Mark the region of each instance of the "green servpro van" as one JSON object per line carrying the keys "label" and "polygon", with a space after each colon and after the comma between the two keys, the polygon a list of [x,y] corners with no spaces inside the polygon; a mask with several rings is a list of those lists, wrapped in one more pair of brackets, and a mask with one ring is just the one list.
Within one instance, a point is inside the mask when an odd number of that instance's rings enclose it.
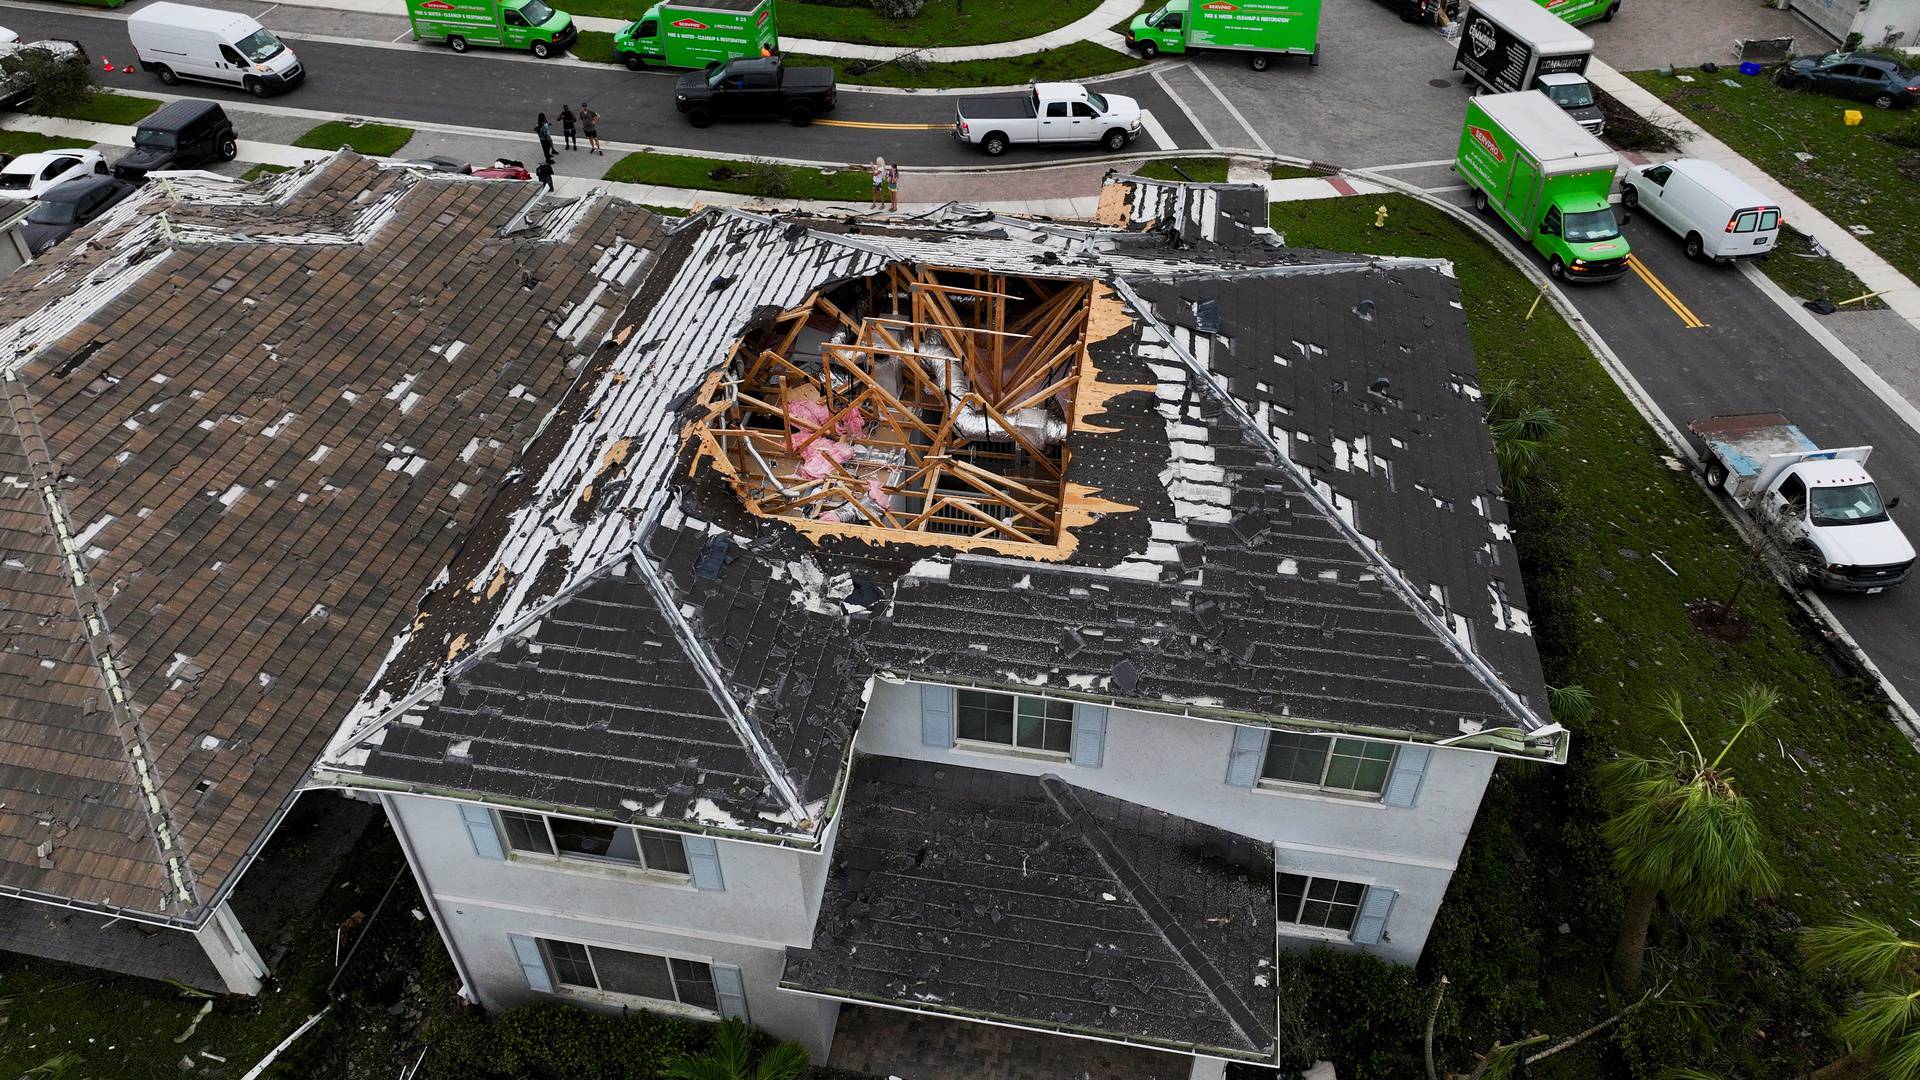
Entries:
{"label": "green servpro van", "polygon": [[1177,54],[1206,49],[1247,53],[1253,70],[1265,70],[1275,55],[1304,55],[1311,66],[1319,64],[1318,28],[1321,0],[1170,0],[1152,13],[1136,16],[1128,26],[1126,44],[1147,60],[1161,53]]}
{"label": "green servpro van", "polygon": [[1594,21],[1610,21],[1621,7],[1622,0],[1536,0],[1540,5],[1570,24],[1577,25]]}
{"label": "green servpro van", "polygon": [[1620,158],[1543,93],[1531,90],[1480,96],[1469,100],[1454,167],[1471,188],[1473,205],[1483,212],[1490,208],[1547,259],[1551,276],[1564,281],[1596,281],[1616,278],[1628,272],[1629,245],[1621,233],[1609,200]]}
{"label": "green servpro van", "polygon": [[714,63],[779,51],[774,0],[667,0],[649,7],[644,14],[615,33],[614,48],[629,69],[638,70],[648,66],[698,69]]}
{"label": "green servpro van", "polygon": [[577,29],[570,15],[551,6],[546,0],[406,0],[414,40],[444,41],[457,53],[476,45],[526,49],[542,59],[565,51],[577,38]]}

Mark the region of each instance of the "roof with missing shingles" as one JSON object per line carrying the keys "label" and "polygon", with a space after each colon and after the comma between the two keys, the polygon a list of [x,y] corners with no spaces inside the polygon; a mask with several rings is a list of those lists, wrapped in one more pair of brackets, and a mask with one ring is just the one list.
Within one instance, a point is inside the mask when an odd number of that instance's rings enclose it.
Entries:
{"label": "roof with missing shingles", "polygon": [[[422,606],[321,765],[327,778],[475,795],[634,821],[816,842],[872,678],[881,674],[1020,689],[1162,711],[1430,742],[1539,728],[1543,693],[1456,284],[1441,264],[1286,251],[1267,234],[1172,223],[1142,232],[1003,219],[958,208],[932,221],[871,224],[710,211],[691,220],[664,245],[596,359],[522,457],[516,501],[483,522]],[[1127,314],[1089,346],[1102,388],[1093,422],[1070,435],[1070,477],[1116,505],[1075,526],[1064,558],[983,557],[925,544],[806,539],[785,522],[749,515],[729,488],[680,448],[687,402],[743,332],[822,287],[873,273],[895,261],[1094,280]],[[1247,218],[1259,189],[1211,188],[1214,213]]]}

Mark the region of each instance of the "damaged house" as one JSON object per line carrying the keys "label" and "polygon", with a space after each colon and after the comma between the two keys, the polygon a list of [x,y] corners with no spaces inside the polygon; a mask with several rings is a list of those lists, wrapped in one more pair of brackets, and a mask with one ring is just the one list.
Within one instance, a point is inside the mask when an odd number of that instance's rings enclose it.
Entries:
{"label": "damaged house", "polygon": [[542,1000],[748,1020],[825,1060],[847,1018],[889,1010],[1161,1051],[1195,1077],[1277,1057],[1277,951],[1325,944],[1417,960],[1497,759],[1565,760],[1567,735],[1549,720],[1457,288],[1445,264],[1290,251],[1266,230],[1260,189],[1110,181],[1097,224],[1012,220],[957,207],[917,220],[846,220],[711,210],[674,222],[612,199],[546,200],[525,185],[422,176],[344,156],[263,185],[165,204],[148,195],[5,283],[10,517],[7,777],[0,787],[0,888],[21,903],[79,906],[203,934],[301,783],[377,798],[398,836],[468,996],[491,1008]]}

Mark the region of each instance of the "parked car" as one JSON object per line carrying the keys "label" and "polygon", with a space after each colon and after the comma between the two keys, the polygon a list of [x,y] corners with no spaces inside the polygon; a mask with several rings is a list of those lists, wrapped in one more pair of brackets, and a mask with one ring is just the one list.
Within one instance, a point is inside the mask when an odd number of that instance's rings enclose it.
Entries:
{"label": "parked car", "polygon": [[1894,60],[1866,54],[1837,52],[1818,57],[1805,57],[1792,61],[1777,72],[1775,81],[1786,89],[1803,89],[1868,102],[1881,109],[1911,107],[1920,96],[1920,73]]}
{"label": "parked car", "polygon": [[160,108],[139,123],[134,134],[132,150],[115,161],[111,170],[116,177],[139,179],[151,171],[197,167],[212,160],[232,161],[238,154],[235,130],[221,106],[209,101],[186,99],[172,102]]}
{"label": "parked car", "polygon": [[1642,208],[1681,238],[1690,259],[1724,261],[1764,256],[1775,249],[1782,218],[1779,205],[1713,161],[1683,158],[1655,165],[1628,165],[1622,187],[1622,204],[1629,209]]}
{"label": "parked car", "polygon": [[705,70],[685,73],[676,80],[675,105],[694,127],[707,127],[715,118],[786,118],[796,126],[808,126],[816,116],[833,111],[837,95],[833,69],[825,67],[788,67],[777,57],[739,59],[711,64]]}
{"label": "parked car", "polygon": [[111,176],[89,175],[58,184],[37,198],[22,227],[23,234],[32,253],[36,256],[55,246],[78,229],[90,223],[136,190],[136,183]]}
{"label": "parked car", "polygon": [[27,95],[28,88],[20,83],[20,74],[23,57],[32,52],[48,53],[77,64],[87,64],[87,55],[83,46],[77,41],[66,39],[49,39],[22,44],[15,42],[0,43],[0,106],[12,107],[21,103]]}
{"label": "parked car", "polygon": [[108,171],[103,155],[93,150],[68,149],[24,154],[0,166],[0,199],[27,199],[36,198],[57,184],[89,174],[105,175]]}
{"label": "parked car", "polygon": [[[1436,21],[1436,10],[1443,6],[1442,0],[1380,0],[1384,5],[1398,14],[1403,21],[1432,24]],[[1461,6],[1460,0],[1444,0],[1444,7],[1449,20],[1454,20],[1459,17]]]}
{"label": "parked car", "polygon": [[16,32],[4,27],[0,27],[0,44],[10,44],[18,42],[19,36]]}
{"label": "parked car", "polygon": [[258,97],[289,89],[303,81],[306,72],[293,53],[272,33],[248,15],[163,1],[141,5],[126,21],[129,38],[142,68],[170,86],[185,78],[239,87]]}
{"label": "parked car", "polygon": [[1134,99],[1119,95],[1099,95],[1076,83],[1044,82],[1034,84],[1026,93],[961,98],[957,103],[953,135],[959,141],[977,146],[988,156],[1000,156],[1013,144],[1097,143],[1108,151],[1119,151],[1138,137],[1143,128],[1143,112]]}

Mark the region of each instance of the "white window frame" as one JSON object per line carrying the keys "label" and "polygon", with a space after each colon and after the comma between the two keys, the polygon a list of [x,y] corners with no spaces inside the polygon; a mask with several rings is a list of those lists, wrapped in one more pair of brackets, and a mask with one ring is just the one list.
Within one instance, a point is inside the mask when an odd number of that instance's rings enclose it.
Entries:
{"label": "white window frame", "polygon": [[[536,860],[549,864],[575,865],[614,869],[640,873],[679,883],[691,883],[691,866],[682,844],[682,858],[689,863],[688,870],[680,871],[655,867],[648,863],[640,838],[647,835],[669,838],[680,845],[679,834],[655,830],[647,830],[634,826],[527,810],[491,808],[495,827],[503,849],[510,859]],[[618,858],[600,857],[562,850],[553,832],[552,821],[556,817],[595,825],[629,829],[635,833],[635,851],[640,857],[638,862]],[[545,852],[515,848],[506,820],[508,814],[540,819],[550,848]]]}
{"label": "white window frame", "polygon": [[[1297,872],[1281,868],[1276,873],[1276,904],[1279,898],[1279,876],[1291,876],[1304,878],[1307,884],[1301,895],[1300,905],[1295,912],[1296,920],[1290,920],[1280,916],[1276,907],[1276,915],[1280,932],[1287,935],[1345,941],[1352,939],[1353,925],[1358,923],[1361,910],[1365,904],[1368,891],[1373,886],[1373,882],[1309,872]],[[1359,899],[1353,906],[1353,921],[1346,930],[1297,922],[1297,917],[1310,900],[1313,884],[1318,881],[1328,881],[1340,884],[1360,886],[1361,891]]]}
{"label": "white window frame", "polygon": [[[651,951],[535,934],[531,937],[536,943],[556,994],[624,1002],[645,1003],[640,1007],[703,1019],[720,1019],[718,987],[713,977],[713,958],[679,953]],[[669,1000],[603,989],[593,953],[596,948],[660,959],[667,962],[667,972],[676,997]],[[701,964],[708,969],[708,983],[715,988],[715,1008],[679,1001],[681,991],[671,963],[676,960]],[[556,943],[580,947],[585,951],[588,966],[597,985],[590,987],[563,981],[550,949]]]}
{"label": "white window frame", "polygon": [[[1340,799],[1372,803],[1382,803],[1393,778],[1393,770],[1401,751],[1398,744],[1339,735],[1326,735],[1309,732],[1283,731],[1276,729],[1269,734],[1267,742],[1262,748],[1259,771],[1256,775],[1256,786],[1263,789],[1288,792],[1307,792]],[[1330,786],[1325,781],[1335,759],[1335,747],[1342,740],[1372,745],[1387,745],[1393,749],[1385,762],[1386,773],[1379,792],[1371,792],[1361,789]],[[1318,783],[1309,783],[1270,777],[1265,774],[1266,759],[1274,737],[1280,735],[1295,738],[1319,738],[1327,741],[1327,749],[1323,759]]]}
{"label": "white window frame", "polygon": [[[1041,696],[972,688],[955,688],[953,710],[954,745],[958,748],[989,753],[1040,758],[1063,762],[1071,762],[1073,732],[1078,721],[1072,710],[1073,703]],[[1065,723],[1068,728],[1067,749],[1063,751],[1017,745],[1017,741],[1001,742],[990,740],[965,738],[960,735],[961,719],[961,695],[969,693],[1007,697],[1013,700],[1011,739],[1018,740],[1021,702],[1027,700],[1041,702],[1044,706],[1065,706],[1070,713],[1064,721],[1056,721],[1049,717],[1043,717],[1043,723]]]}

